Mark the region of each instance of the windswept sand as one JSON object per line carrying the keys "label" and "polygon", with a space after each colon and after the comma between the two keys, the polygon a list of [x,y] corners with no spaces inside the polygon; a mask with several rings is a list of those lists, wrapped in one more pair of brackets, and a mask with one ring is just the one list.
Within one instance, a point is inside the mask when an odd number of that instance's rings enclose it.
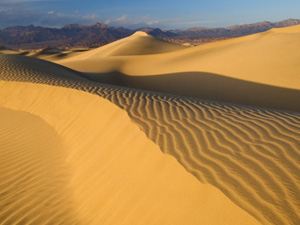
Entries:
{"label": "windswept sand", "polygon": [[0,174],[0,219],[2,224],[46,224],[58,224],[206,224],[300,224],[300,198],[300,113],[243,106],[189,98],[101,84],[86,80],[80,73],[42,60],[26,57],[10,55],[0,55],[0,137],[1,153]]}
{"label": "windswept sand", "polygon": [[0,81],[0,121],[1,127],[0,144],[1,148],[0,181],[2,197],[0,203],[1,207],[0,218],[1,224],[60,224],[186,224],[259,224],[251,216],[231,202],[220,190],[208,184],[203,184],[185,170],[174,158],[162,153],[157,145],[151,142],[141,130],[133,123],[125,112],[108,101],[91,94],[71,89],[27,83],[6,82]]}
{"label": "windswept sand", "polygon": [[[215,42],[195,47],[189,47],[183,48],[179,45],[170,52],[155,50],[169,48],[170,44],[157,40],[149,36],[135,35],[96,49],[63,59],[55,62],[73,69],[87,73],[87,77],[97,81],[160,92],[169,93],[225,102],[295,111],[300,111],[299,97],[300,93],[300,25],[277,29],[248,36]],[[154,52],[149,52],[149,45]],[[158,48],[152,46],[159,46]]]}

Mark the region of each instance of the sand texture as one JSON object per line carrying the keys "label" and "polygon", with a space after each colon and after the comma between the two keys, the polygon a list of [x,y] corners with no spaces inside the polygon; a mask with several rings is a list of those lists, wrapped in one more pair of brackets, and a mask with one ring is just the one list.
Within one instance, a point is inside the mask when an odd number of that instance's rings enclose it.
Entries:
{"label": "sand texture", "polygon": [[[139,61],[141,74],[129,76],[146,77],[155,70],[171,68],[171,57],[176,71],[186,68],[187,61],[199,60],[198,56],[219,57],[223,54],[261,45],[266,46],[268,36],[271,46],[274,38],[283,41],[287,39],[294,40],[299,34],[299,26],[277,29],[265,33],[194,47],[175,49],[170,52],[146,52],[142,49],[128,49],[138,56],[127,54],[123,43],[150,36],[139,33],[111,45],[111,52],[107,46],[78,54],[88,56],[72,60],[71,56],[65,59],[72,68],[87,72],[81,73],[41,59],[14,55],[0,55],[0,224],[252,224],[300,225],[300,126],[299,95],[285,99],[290,105],[284,105],[270,97],[263,96],[265,89],[260,89],[264,104],[269,99],[279,110],[266,104],[265,107],[247,106],[247,101],[242,105],[142,90],[143,86],[137,89],[100,83],[86,75],[89,69],[100,68],[108,62],[123,60],[122,69],[118,73],[125,73],[128,65],[137,66]],[[252,82],[273,87],[274,94],[281,90],[298,91],[300,87],[296,74],[298,66],[294,63],[295,73],[287,66],[284,76],[288,79],[283,83],[273,67],[262,76],[250,76],[250,71],[243,71],[239,61],[236,65],[241,72],[239,79],[244,82],[245,87]],[[235,95],[247,96],[253,93],[231,92],[230,100]],[[265,49],[265,54],[271,50],[286,49],[279,44],[276,48]],[[284,57],[281,63],[287,65],[289,57]],[[165,83],[172,81],[173,71],[168,71],[171,75]],[[96,55],[102,51],[106,51],[105,56]],[[230,79],[236,79],[236,74],[232,73]],[[269,77],[272,69],[274,78]],[[292,57],[298,57],[295,50]],[[211,78],[217,82],[219,78]],[[296,108],[288,108],[294,104]],[[75,68],[76,63],[80,68]]]}

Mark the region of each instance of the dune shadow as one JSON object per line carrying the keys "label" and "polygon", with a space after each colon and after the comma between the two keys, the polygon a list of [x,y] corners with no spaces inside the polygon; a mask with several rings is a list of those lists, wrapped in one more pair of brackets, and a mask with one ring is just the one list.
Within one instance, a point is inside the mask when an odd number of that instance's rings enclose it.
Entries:
{"label": "dune shadow", "polygon": [[292,89],[284,88],[247,81],[232,78],[217,74],[202,72],[187,72],[158,75],[140,76],[131,76],[123,74],[117,71],[115,71],[108,73],[85,73],[86,77],[91,80],[103,83],[158,92],[205,99],[245,105],[269,108],[296,111],[300,111],[300,91]]}

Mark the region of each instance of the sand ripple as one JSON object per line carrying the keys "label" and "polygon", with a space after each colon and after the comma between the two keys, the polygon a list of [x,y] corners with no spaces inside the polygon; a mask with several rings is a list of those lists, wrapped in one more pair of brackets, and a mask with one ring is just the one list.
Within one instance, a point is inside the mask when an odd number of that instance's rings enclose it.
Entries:
{"label": "sand ripple", "polygon": [[16,81],[41,83],[74,88],[96,94],[111,101],[126,111],[131,118],[146,134],[152,141],[159,145],[162,151],[175,157],[185,168],[202,182],[211,184],[219,189],[229,197],[232,201],[252,215],[263,224],[300,224],[300,137],[300,114],[293,112],[241,106],[161,94],[132,89],[99,84],[92,82],[66,78],[47,74],[48,78],[41,72],[35,72],[34,66],[30,67],[33,72],[26,72],[27,64],[15,56],[0,55],[0,79]]}

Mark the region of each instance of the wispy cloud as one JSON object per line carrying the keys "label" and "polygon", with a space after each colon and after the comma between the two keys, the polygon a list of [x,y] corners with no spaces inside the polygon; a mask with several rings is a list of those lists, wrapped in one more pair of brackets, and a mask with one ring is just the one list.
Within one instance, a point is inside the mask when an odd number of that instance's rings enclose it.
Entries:
{"label": "wispy cloud", "polygon": [[212,24],[215,24],[219,22],[216,20],[187,20],[175,19],[173,20],[166,20],[162,22],[159,24],[161,28],[176,29],[184,29],[192,27],[211,27]]}
{"label": "wispy cloud", "polygon": [[157,20],[153,20],[155,21],[151,21],[147,22],[147,25],[151,26],[154,25],[159,24],[159,21]]}
{"label": "wispy cloud", "polygon": [[83,16],[82,15],[81,19],[87,21],[95,21],[99,19],[101,17],[99,15],[93,14],[88,14]]}
{"label": "wispy cloud", "polygon": [[60,0],[0,0],[0,28],[19,25],[28,25],[32,24],[36,25],[52,27],[62,27],[63,25],[76,23],[81,24],[91,24],[97,22],[104,22],[111,26],[118,27],[122,27],[134,29],[145,27],[175,28],[199,26],[212,23],[215,21],[198,21],[193,19],[184,21],[180,19],[170,21],[160,20],[149,15],[138,15],[140,16],[125,13],[114,17],[105,17],[100,14],[94,13],[83,14],[78,9],[71,13],[61,12],[51,9],[51,4],[47,7],[47,11],[44,11],[39,8],[32,7],[31,2],[62,1]]}
{"label": "wispy cloud", "polygon": [[125,14],[123,15],[122,16],[115,19],[115,22],[124,23],[124,22],[128,22],[129,21],[128,17],[129,16]]}
{"label": "wispy cloud", "polygon": [[41,10],[30,7],[25,3],[35,2],[54,1],[58,0],[0,0],[0,28],[11,26],[22,25],[28,25],[32,24],[53,27],[60,27],[67,24],[75,23],[88,24],[96,22],[101,17],[96,14],[82,14],[77,10],[72,13],[67,13],[55,12],[54,10],[50,10],[43,13]]}
{"label": "wispy cloud", "polygon": [[151,26],[159,24],[159,20],[154,20],[148,15],[141,16],[137,17],[130,17],[129,15],[125,14],[124,14],[119,17],[115,18],[110,18],[105,21],[105,23],[111,26],[123,26],[129,28],[136,28],[148,26]]}
{"label": "wispy cloud", "polygon": [[177,22],[173,22],[173,24],[184,25],[195,25],[199,24],[197,25],[203,24],[216,23],[216,20],[199,20],[195,21],[189,21]]}

